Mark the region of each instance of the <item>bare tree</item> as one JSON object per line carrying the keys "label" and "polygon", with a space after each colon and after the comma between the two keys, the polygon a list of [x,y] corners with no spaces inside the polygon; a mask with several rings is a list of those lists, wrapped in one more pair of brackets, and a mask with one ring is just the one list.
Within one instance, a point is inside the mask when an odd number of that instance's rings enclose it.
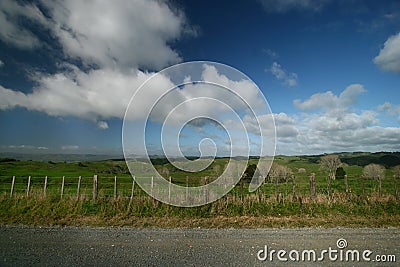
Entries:
{"label": "bare tree", "polygon": [[322,159],[320,161],[321,169],[327,171],[328,173],[328,177],[330,180],[334,180],[337,178],[335,177],[336,171],[341,165],[342,164],[340,159],[338,155],[327,155],[320,158]]}
{"label": "bare tree", "polygon": [[363,175],[367,178],[372,179],[378,179],[378,176],[380,179],[384,178],[385,172],[385,167],[381,166],[383,165],[374,164],[370,164],[366,166],[365,166],[363,171]]}
{"label": "bare tree", "polygon": [[269,173],[269,176],[272,180],[273,181],[278,178],[281,181],[287,182],[293,173],[291,169],[289,167],[280,165],[276,163],[273,163],[271,169]]}
{"label": "bare tree", "polygon": [[214,164],[213,171],[215,175],[215,177],[218,177],[220,175],[221,171],[221,166],[217,164],[215,166]]}
{"label": "bare tree", "polygon": [[165,175],[165,178],[168,178],[169,174],[170,173],[168,168],[167,167],[163,167],[162,170],[162,172],[161,173]]}
{"label": "bare tree", "polygon": [[306,173],[306,169],[304,168],[299,168],[298,171],[298,173],[302,174]]}
{"label": "bare tree", "polygon": [[400,165],[396,165],[398,166],[393,167],[394,174],[397,176],[400,176]]}

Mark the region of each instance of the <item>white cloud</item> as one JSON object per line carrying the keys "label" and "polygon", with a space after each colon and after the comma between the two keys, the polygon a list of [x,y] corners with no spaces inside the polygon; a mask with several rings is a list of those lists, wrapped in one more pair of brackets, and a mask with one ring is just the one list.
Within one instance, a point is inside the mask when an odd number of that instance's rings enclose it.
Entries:
{"label": "white cloud", "polygon": [[57,23],[53,24],[53,31],[59,39],[64,51],[68,56],[81,59],[84,63],[95,64],[101,67],[144,68],[159,69],[170,64],[181,61],[180,55],[167,44],[180,38],[184,32],[188,32],[188,27],[184,14],[177,9],[173,10],[165,3],[161,1],[150,1],[144,0],[88,1],[72,0],[70,1],[49,1],[43,2],[49,10],[53,20]]}
{"label": "white cloud", "polygon": [[50,148],[43,146],[38,146],[22,144],[23,145],[11,145],[3,146],[5,145],[0,146],[1,149],[4,150],[9,150],[7,149],[16,150],[31,150],[29,151],[36,150],[47,150]]}
{"label": "white cloud", "polygon": [[[283,140],[288,138],[292,138],[297,136],[299,132],[297,123],[295,119],[289,116],[285,113],[280,113],[276,114],[265,114],[257,117],[257,120],[263,125],[268,127],[262,129],[264,136],[270,136],[273,131],[275,126],[276,134],[279,140]],[[250,132],[256,135],[260,134],[258,123],[254,117],[250,116],[245,116],[243,119],[246,129]]]}
{"label": "white cloud", "polygon": [[4,63],[1,59],[0,61],[0,67],[3,67],[4,65]]}
{"label": "white cloud", "polygon": [[[218,73],[217,69],[213,66],[203,65],[204,69],[202,75],[202,79],[208,82],[213,82],[219,85],[225,86],[225,87],[230,89],[235,92],[243,98],[247,103],[251,104],[253,108],[259,108],[260,106],[264,106],[264,99],[263,101],[264,96],[260,92],[258,88],[254,84],[254,83],[249,80],[245,80],[235,81],[231,80],[226,76],[222,74]],[[226,95],[221,97],[221,99],[228,98],[232,93],[225,91]],[[232,103],[229,103],[234,107],[236,106]],[[198,92],[195,93],[198,94]]]}
{"label": "white cloud", "polygon": [[274,62],[273,63],[269,70],[277,79],[283,81],[285,85],[292,87],[296,86],[297,85],[298,77],[296,73],[287,73],[278,62]]}
{"label": "white cloud", "polygon": [[384,70],[393,72],[400,73],[400,32],[395,35],[389,37],[384,44],[384,47],[380,50],[379,55],[375,57],[373,61],[376,64]]}
{"label": "white cloud", "polygon": [[321,114],[311,114],[305,117],[304,121],[310,129],[321,132],[332,134],[343,131],[355,130],[368,127],[377,123],[376,113],[369,111],[365,111],[360,114],[355,113],[347,110],[343,110],[342,112],[328,112]]}
{"label": "white cloud", "polygon": [[103,121],[99,121],[97,124],[97,126],[101,129],[108,129],[109,127],[107,122]]}
{"label": "white cloud", "polygon": [[395,105],[391,103],[387,102],[383,103],[385,104],[379,106],[377,110],[384,111],[388,114],[394,116],[398,116],[398,120],[400,123],[400,105]]}
{"label": "white cloud", "polygon": [[326,0],[259,0],[263,6],[267,13],[284,13],[288,12],[292,10],[298,10],[302,11],[306,10],[313,11],[313,12],[321,10],[323,7],[328,1]]}
{"label": "white cloud", "polygon": [[296,137],[299,133],[299,131],[296,124],[296,120],[285,113],[281,113],[277,114],[274,114],[275,123],[277,128],[277,136],[282,139]]}
{"label": "white cloud", "polygon": [[267,48],[269,49],[263,49],[263,52],[267,54],[271,59],[275,59],[279,58],[279,54],[271,49]]}
{"label": "white cloud", "polygon": [[60,73],[52,75],[37,74],[36,79],[38,86],[34,88],[32,93],[25,94],[21,92],[14,91],[0,86],[0,109],[9,109],[17,106],[26,108],[30,110],[42,111],[52,116],[66,116],[70,115],[93,120],[100,118],[122,118],[126,108],[127,104],[135,89],[151,75],[138,71],[126,75],[115,70],[106,69],[102,70],[93,70],[87,73],[82,71],[77,68],[73,68],[67,73]]}
{"label": "white cloud", "polygon": [[[97,126],[102,129],[108,129],[108,124],[104,120],[112,118],[123,118],[129,101],[135,92],[143,82],[154,74],[136,70],[122,73],[114,69],[104,69],[92,70],[86,73],[74,66],[69,65],[69,71],[53,75],[35,74],[36,85],[31,93],[22,93],[0,86],[0,110],[11,109],[18,106],[31,110],[40,111],[52,116],[74,116],[98,122]],[[207,97],[220,100],[239,112],[246,109],[244,103],[233,93],[213,84],[191,83],[178,90],[174,90],[161,99],[159,104],[155,106],[150,118],[159,122],[163,122],[172,109],[182,102],[200,97]],[[227,87],[237,93],[255,109],[263,108],[263,97],[256,86],[247,80],[233,81],[218,72],[214,66],[203,65],[202,79]],[[133,108],[138,112],[129,112],[127,119],[134,120],[146,119],[147,114],[143,112],[156,103],[159,97],[169,89],[175,87],[169,78],[162,75],[157,75],[152,80],[148,88],[140,90],[140,100]],[[169,122],[180,124],[190,117],[195,117],[200,114],[211,117],[218,117],[222,119],[228,110],[226,106],[204,99],[186,103],[181,107],[183,112],[174,112]],[[184,81],[189,81],[187,76]]]}
{"label": "white cloud", "polygon": [[14,45],[22,49],[33,49],[41,45],[41,43],[37,36],[24,26],[22,19],[29,21],[29,23],[36,23],[42,25],[42,26],[47,25],[47,21],[41,11],[33,4],[28,4],[22,5],[18,2],[13,0],[2,0],[0,3],[0,39],[9,44]]}
{"label": "white cloud", "polygon": [[[152,73],[139,69],[158,69],[181,60],[177,52],[168,45],[186,34],[193,34],[193,29],[188,24],[182,11],[162,1],[130,0],[103,1],[99,0],[89,1],[74,0],[68,1],[42,1],[41,5],[46,8],[46,18],[35,4],[22,4],[9,0],[0,2],[0,19],[4,20],[1,29],[0,38],[12,45],[25,49],[33,49],[41,46],[41,40],[30,30],[29,26],[19,22],[24,19],[38,23],[50,31],[58,41],[67,59],[79,59],[84,66],[84,70],[75,65],[64,62],[60,64],[60,70],[55,74],[35,73],[30,76],[36,84],[31,93],[24,93],[0,86],[0,110],[11,109],[18,106],[32,110],[44,112],[52,116],[75,116],[95,121],[100,129],[108,129],[107,118],[123,118],[126,107],[133,93]],[[147,92],[147,97],[142,101],[147,102],[153,94],[157,95],[159,91]],[[158,83],[169,82],[161,76]]]}
{"label": "white cloud", "polygon": [[324,93],[318,93],[313,95],[308,99],[304,101],[298,100],[299,99],[294,100],[294,105],[298,108],[302,110],[314,110],[321,109],[325,110],[340,109],[345,108],[355,103],[357,99],[360,94],[366,92],[363,86],[359,84],[352,84],[345,89],[339,96],[334,95],[330,90]]}
{"label": "white cloud", "polygon": [[[154,89],[146,88],[141,88],[140,95],[136,95],[141,101],[129,111],[129,114],[140,114],[145,117],[144,111],[150,109],[145,106],[152,105],[157,102],[151,114],[152,119],[159,122],[164,122],[168,114],[168,124],[179,125],[186,122],[187,118],[194,118],[198,116],[202,116],[214,118],[218,118],[222,121],[232,109],[238,112],[249,111],[247,105],[242,101],[246,101],[255,111],[265,108],[265,104],[263,96],[258,89],[253,83],[246,79],[235,81],[220,73],[215,66],[203,64],[200,79],[208,83],[191,83],[190,76],[184,77],[183,81],[188,83],[178,89],[171,91],[158,101],[158,96],[165,92],[159,92],[163,88],[173,88],[175,85],[164,77],[157,75],[158,81],[153,81],[154,77],[148,86]],[[193,122],[191,126],[195,126]],[[175,107],[179,109],[174,110]]]}
{"label": "white cloud", "polygon": [[60,149],[65,150],[78,150],[79,148],[79,146],[77,145],[65,145],[60,147],[62,148]]}
{"label": "white cloud", "polygon": [[[383,151],[381,150],[394,151],[400,149],[400,128],[392,127],[381,127],[377,118],[378,114],[372,110],[357,111],[353,109],[353,105],[357,100],[358,96],[366,90],[360,85],[351,85],[344,90],[341,94],[336,95],[331,92],[319,93],[314,95],[302,102],[300,100],[294,101],[294,105],[305,112],[293,117],[283,113],[279,114],[274,114],[277,131],[277,153],[290,154],[312,154],[326,152],[355,151]],[[378,108],[393,114],[400,111],[398,107],[389,103],[386,103]]]}

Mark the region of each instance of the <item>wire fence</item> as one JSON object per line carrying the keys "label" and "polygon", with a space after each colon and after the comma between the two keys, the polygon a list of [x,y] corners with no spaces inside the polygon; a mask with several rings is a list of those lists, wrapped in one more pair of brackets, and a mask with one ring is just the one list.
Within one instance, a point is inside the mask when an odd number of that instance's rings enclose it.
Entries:
{"label": "wire fence", "polygon": [[[264,199],[275,198],[278,200],[290,198],[296,200],[307,197],[311,199],[339,197],[346,197],[346,199],[357,198],[369,199],[370,198],[382,198],[399,199],[398,194],[397,180],[400,178],[395,176],[381,179],[366,179],[362,176],[358,177],[357,176],[347,177],[331,181],[322,177],[317,177],[313,174],[309,176],[309,181],[304,179],[298,179],[293,176],[289,178],[276,177],[264,181],[262,185],[253,193],[248,192],[246,184],[242,181],[232,188],[227,197],[232,197],[243,200],[255,198],[260,201]],[[147,195],[140,187],[136,185],[135,179],[129,175],[115,176],[63,176],[59,177],[41,176],[0,176],[0,192],[3,196],[8,195],[11,197],[16,196],[38,196],[45,197],[50,195],[62,198],[68,197],[80,199],[115,198],[130,198],[146,196]],[[152,184],[151,177],[141,177],[141,181],[147,181]],[[207,190],[204,197],[209,198]],[[170,178],[173,184],[174,179]],[[154,190],[160,190],[155,187]]]}

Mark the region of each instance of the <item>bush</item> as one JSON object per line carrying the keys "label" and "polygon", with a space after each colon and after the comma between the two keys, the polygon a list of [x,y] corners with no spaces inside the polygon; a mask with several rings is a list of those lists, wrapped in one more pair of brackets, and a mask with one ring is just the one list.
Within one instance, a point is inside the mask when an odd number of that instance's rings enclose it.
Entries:
{"label": "bush", "polygon": [[336,179],[344,179],[344,177],[346,174],[345,169],[344,171],[343,167],[339,167],[336,171],[336,175],[335,173]]}

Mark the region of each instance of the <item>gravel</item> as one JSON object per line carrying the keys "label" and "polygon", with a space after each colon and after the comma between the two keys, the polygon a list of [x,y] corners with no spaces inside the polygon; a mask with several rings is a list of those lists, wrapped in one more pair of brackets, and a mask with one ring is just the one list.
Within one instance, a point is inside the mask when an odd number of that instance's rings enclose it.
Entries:
{"label": "gravel", "polygon": [[[381,228],[377,229],[367,228],[360,229],[338,228],[327,229],[321,228],[283,229],[178,229],[130,228],[42,227],[0,226],[0,266],[151,266],[302,266],[399,266],[394,262],[374,262],[376,255],[394,255],[400,263],[400,228]],[[347,250],[357,250],[361,253],[365,250],[371,250],[370,261],[348,262],[339,258],[335,261],[331,261],[326,253],[323,261],[306,261],[292,262],[289,258],[287,263],[277,259],[276,251],[272,262],[268,259],[261,262],[257,257],[258,252],[268,246],[268,251],[275,250],[286,250],[284,257],[288,258],[291,250],[297,250],[301,253],[305,250],[315,250],[318,258],[322,250],[335,249],[340,251],[336,245],[339,238],[344,238],[347,242],[347,246],[341,250],[345,256]],[[260,252],[261,257],[265,254]]]}

